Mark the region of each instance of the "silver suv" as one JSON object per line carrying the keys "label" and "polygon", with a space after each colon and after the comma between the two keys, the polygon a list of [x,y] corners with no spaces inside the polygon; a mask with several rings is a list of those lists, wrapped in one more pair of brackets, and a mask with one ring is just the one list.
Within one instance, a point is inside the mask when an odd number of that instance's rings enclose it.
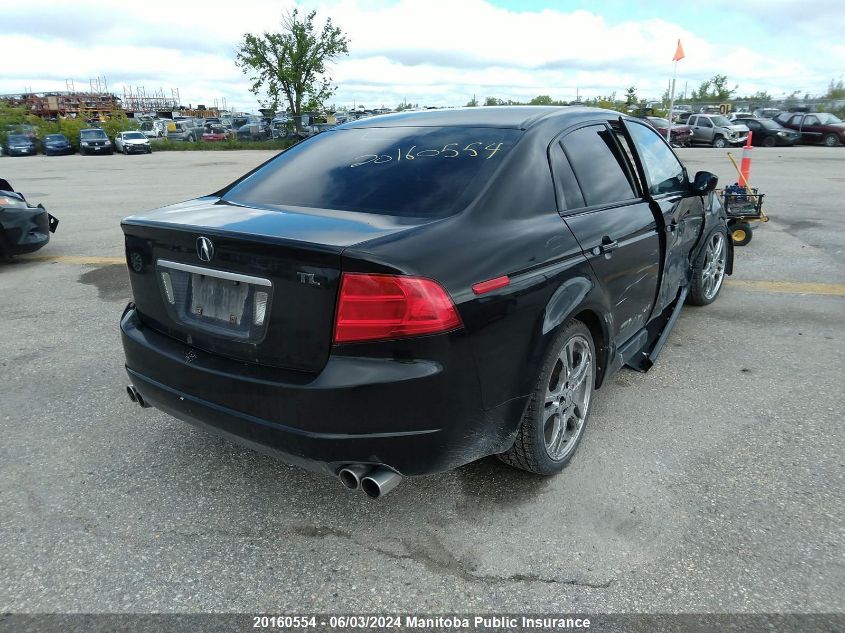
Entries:
{"label": "silver suv", "polygon": [[692,131],[692,144],[707,144],[717,148],[740,145],[746,142],[749,130],[745,125],[732,123],[726,116],[715,114],[696,114],[689,117],[687,123]]}

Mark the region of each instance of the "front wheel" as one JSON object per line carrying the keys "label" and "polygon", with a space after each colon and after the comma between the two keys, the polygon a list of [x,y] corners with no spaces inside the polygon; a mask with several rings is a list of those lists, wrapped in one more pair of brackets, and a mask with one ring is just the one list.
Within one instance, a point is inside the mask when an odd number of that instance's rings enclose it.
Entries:
{"label": "front wheel", "polygon": [[723,137],[718,137],[713,140],[712,146],[715,148],[723,148],[728,147],[728,143],[726,139]]}
{"label": "front wheel", "polygon": [[596,374],[596,354],[592,336],[588,328],[581,321],[571,320],[555,337],[544,359],[538,380],[521,423],[514,445],[498,457],[507,464],[536,474],[549,475],[558,473],[570,462],[584,433],[590,409]]}
{"label": "front wheel", "polygon": [[839,145],[839,140],[836,134],[827,134],[823,140],[824,145],[828,147],[833,147]]}
{"label": "front wheel", "polygon": [[692,281],[688,297],[688,302],[693,305],[701,306],[710,304],[716,299],[723,283],[727,261],[727,234],[725,229],[721,227],[711,233],[696,260],[693,270]]}
{"label": "front wheel", "polygon": [[766,136],[763,140],[762,144],[766,147],[775,147],[776,145],[776,138],[772,136]]}

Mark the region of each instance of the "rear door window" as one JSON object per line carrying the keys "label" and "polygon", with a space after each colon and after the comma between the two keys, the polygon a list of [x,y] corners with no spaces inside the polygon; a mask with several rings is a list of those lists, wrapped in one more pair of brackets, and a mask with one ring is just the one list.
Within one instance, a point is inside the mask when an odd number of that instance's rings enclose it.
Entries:
{"label": "rear door window", "polygon": [[574,172],[587,206],[605,205],[632,199],[636,197],[632,183],[629,178],[627,165],[615,140],[613,132],[606,125],[598,124],[580,128],[567,134],[562,141],[562,145]]}
{"label": "rear door window", "polygon": [[522,133],[516,129],[449,127],[392,127],[388,128],[353,128],[327,131],[293,147],[228,191],[222,198],[233,203],[271,207],[299,207],[342,210],[412,217],[444,217],[459,212],[475,198],[516,144]]}

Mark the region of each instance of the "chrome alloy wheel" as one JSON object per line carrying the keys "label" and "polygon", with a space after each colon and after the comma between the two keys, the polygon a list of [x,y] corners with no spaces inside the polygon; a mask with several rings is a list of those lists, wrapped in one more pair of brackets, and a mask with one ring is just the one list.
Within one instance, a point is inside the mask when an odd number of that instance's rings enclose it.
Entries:
{"label": "chrome alloy wheel", "polygon": [[709,301],[717,294],[723,281],[726,265],[726,256],[727,252],[725,244],[725,235],[721,232],[716,232],[710,239],[706,247],[704,264],[701,271],[702,279],[701,287],[705,298]]}
{"label": "chrome alloy wheel", "polygon": [[546,451],[552,460],[559,461],[567,457],[577,444],[577,440],[583,430],[593,389],[592,355],[589,342],[583,335],[575,334],[564,346],[551,372],[544,403],[543,420],[543,432]]}

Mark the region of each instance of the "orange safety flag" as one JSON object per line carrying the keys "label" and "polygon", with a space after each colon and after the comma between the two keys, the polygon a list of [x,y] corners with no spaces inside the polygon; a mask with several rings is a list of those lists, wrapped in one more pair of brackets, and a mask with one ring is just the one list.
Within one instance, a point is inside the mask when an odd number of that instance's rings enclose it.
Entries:
{"label": "orange safety flag", "polygon": [[676,51],[674,57],[671,59],[674,61],[678,61],[684,58],[685,54],[680,39],[678,41]]}

